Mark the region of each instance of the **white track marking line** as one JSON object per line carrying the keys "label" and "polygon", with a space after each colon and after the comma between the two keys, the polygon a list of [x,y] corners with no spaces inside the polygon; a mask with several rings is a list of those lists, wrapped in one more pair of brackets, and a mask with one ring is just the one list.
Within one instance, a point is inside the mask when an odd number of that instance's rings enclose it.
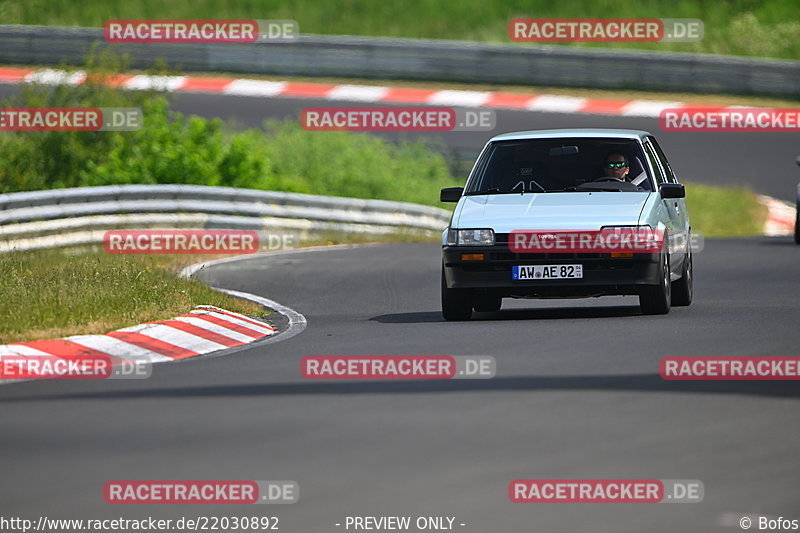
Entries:
{"label": "white track marking line", "polygon": [[626,116],[632,116],[653,117],[658,118],[664,109],[679,108],[684,106],[682,102],[666,101],[633,100],[626,105],[621,110],[621,115]]}
{"label": "white track marking line", "polygon": [[429,97],[426,103],[430,105],[445,105],[454,106],[479,107],[485,104],[492,96],[491,92],[468,91],[458,90],[442,90],[436,92]]}
{"label": "white track marking line", "polygon": [[587,102],[587,98],[581,98],[565,96],[546,95],[542,95],[531,100],[527,105],[527,109],[531,111],[546,111],[551,112],[574,113],[578,112]]}
{"label": "white track marking line", "polygon": [[224,288],[212,287],[213,289],[232,296],[255,302],[270,308],[287,317],[289,321],[288,328],[274,337],[270,339],[259,341],[259,344],[282,341],[290,338],[302,332],[307,326],[307,319],[300,313],[275,301],[250,293],[225,289]]}
{"label": "white track marking line", "polygon": [[82,71],[70,72],[58,69],[40,69],[25,76],[25,82],[32,83],[38,83],[50,85],[78,85],[84,82],[86,78],[86,72]]}
{"label": "white track marking line", "polygon": [[243,79],[239,79],[233,81],[224,88],[223,93],[232,95],[269,97],[278,95],[284,91],[287,84],[286,82],[275,82]]}
{"label": "white track marking line", "polygon": [[389,90],[387,87],[354,85],[339,85],[326,94],[326,99],[373,102],[381,100]]}
{"label": "white track marking line", "polygon": [[179,90],[183,85],[187,78],[184,76],[160,76],[138,75],[125,82],[126,89],[141,90],[153,89],[173,92]]}

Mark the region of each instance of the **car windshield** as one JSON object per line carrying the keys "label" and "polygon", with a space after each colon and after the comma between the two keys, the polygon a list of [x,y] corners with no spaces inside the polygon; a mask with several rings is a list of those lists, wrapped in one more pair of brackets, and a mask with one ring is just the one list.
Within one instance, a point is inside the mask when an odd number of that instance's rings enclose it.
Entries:
{"label": "car windshield", "polygon": [[465,190],[465,195],[603,191],[626,192],[653,191],[653,181],[643,163],[645,159],[639,143],[631,139],[597,138],[549,138],[506,141],[498,141],[491,144],[479,160]]}

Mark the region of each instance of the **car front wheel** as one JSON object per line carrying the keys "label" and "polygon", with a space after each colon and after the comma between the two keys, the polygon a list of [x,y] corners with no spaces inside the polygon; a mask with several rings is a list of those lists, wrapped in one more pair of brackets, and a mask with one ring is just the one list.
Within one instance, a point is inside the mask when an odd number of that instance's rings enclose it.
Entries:
{"label": "car front wheel", "polygon": [[669,253],[665,250],[660,255],[660,281],[658,285],[650,285],[641,287],[639,295],[640,308],[643,314],[651,315],[660,314],[666,314],[670,311],[671,295],[671,289],[669,259]]}
{"label": "car front wheel", "polygon": [[687,306],[691,304],[693,292],[693,270],[691,249],[687,249],[686,255],[683,268],[682,277],[673,283],[671,289],[671,302],[672,306]]}
{"label": "car front wheel", "polygon": [[444,272],[444,268],[442,268],[441,283],[441,298],[442,314],[446,321],[460,321],[471,319],[473,307],[472,296],[469,290],[448,288]]}

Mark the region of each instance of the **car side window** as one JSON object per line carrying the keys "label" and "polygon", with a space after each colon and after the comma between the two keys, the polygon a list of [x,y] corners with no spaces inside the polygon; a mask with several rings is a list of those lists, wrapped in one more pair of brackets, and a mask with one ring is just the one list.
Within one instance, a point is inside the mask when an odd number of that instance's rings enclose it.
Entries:
{"label": "car side window", "polygon": [[659,185],[667,181],[665,175],[658,158],[655,153],[651,145],[647,140],[643,144],[645,152],[653,170],[654,170],[656,182]]}
{"label": "car side window", "polygon": [[485,180],[485,170],[490,160],[495,152],[491,146],[485,149],[475,166],[467,181],[465,188],[466,191],[477,190],[481,189],[481,182]]}
{"label": "car side window", "polygon": [[648,141],[651,143],[654,150],[661,164],[661,166],[665,173],[667,181],[671,183],[679,183],[666,157],[654,137],[648,137]]}

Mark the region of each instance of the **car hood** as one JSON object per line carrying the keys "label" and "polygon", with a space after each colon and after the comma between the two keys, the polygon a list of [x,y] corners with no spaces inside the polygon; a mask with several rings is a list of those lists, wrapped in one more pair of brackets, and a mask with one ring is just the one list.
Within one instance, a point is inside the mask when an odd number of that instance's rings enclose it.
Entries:
{"label": "car hood", "polygon": [[637,225],[643,208],[650,194],[658,193],[634,192],[569,192],[567,193],[540,193],[484,195],[464,197],[451,226],[457,228],[492,228],[497,233],[509,233],[514,230],[526,229],[547,230],[565,229],[576,230],[587,230],[598,229],[607,225]]}

